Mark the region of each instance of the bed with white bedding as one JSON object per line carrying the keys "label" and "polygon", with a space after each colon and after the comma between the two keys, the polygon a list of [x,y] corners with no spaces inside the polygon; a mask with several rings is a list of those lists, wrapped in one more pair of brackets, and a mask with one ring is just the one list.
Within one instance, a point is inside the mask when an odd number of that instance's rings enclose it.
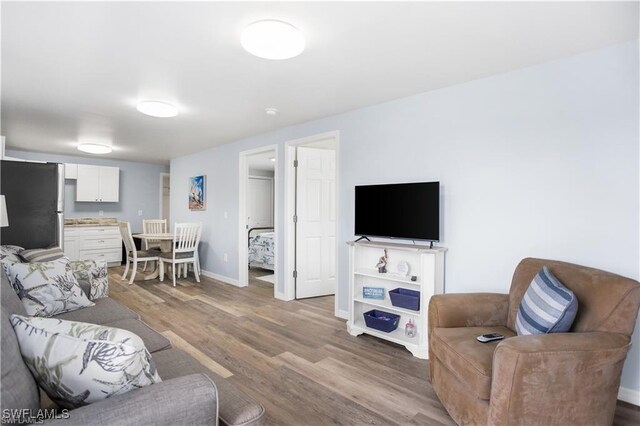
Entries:
{"label": "bed with white bedding", "polygon": [[274,235],[274,231],[269,232],[262,232],[254,236],[249,236],[248,262],[250,267],[257,267],[270,270],[275,270],[274,261],[275,254]]}

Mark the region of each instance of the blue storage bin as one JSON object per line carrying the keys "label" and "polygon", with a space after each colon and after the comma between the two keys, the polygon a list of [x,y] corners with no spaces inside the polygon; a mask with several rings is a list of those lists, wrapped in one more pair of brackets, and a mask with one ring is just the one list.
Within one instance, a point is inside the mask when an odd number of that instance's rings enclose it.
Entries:
{"label": "blue storage bin", "polygon": [[398,288],[389,291],[389,294],[392,305],[395,306],[412,310],[416,311],[420,311],[420,291],[411,290],[403,288]]}
{"label": "blue storage bin", "polygon": [[398,315],[375,309],[364,313],[363,314],[365,321],[367,327],[371,328],[388,333],[394,331],[398,326],[400,318],[400,315]]}

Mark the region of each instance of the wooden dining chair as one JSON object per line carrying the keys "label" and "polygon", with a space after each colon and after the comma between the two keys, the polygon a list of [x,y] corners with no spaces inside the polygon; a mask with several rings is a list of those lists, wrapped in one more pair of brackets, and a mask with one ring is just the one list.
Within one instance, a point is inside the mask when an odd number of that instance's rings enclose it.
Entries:
{"label": "wooden dining chair", "polygon": [[200,269],[198,257],[198,248],[200,240],[202,228],[202,223],[176,223],[174,230],[174,242],[172,252],[163,253],[159,253],[160,265],[160,280],[164,281],[165,264],[171,264],[173,286],[176,287],[176,272],[179,278],[180,271],[179,266],[185,266],[184,275],[186,278],[186,266],[192,263],[196,281],[200,282],[199,273],[200,275]]}
{"label": "wooden dining chair", "polygon": [[126,256],[126,264],[124,272],[120,280],[125,280],[131,263],[133,263],[129,284],[133,283],[137,270],[138,262],[143,261],[145,262],[150,261],[158,261],[158,254],[154,252],[150,253],[146,251],[138,251],[134,243],[129,222],[119,222],[120,233],[125,246]]}
{"label": "wooden dining chair", "polygon": [[[167,219],[143,219],[143,234],[152,234],[167,233]],[[142,249],[148,251],[154,249],[160,249],[161,244],[160,240],[148,239],[142,239],[143,244]],[[146,271],[147,267],[147,263],[146,261],[142,270]]]}

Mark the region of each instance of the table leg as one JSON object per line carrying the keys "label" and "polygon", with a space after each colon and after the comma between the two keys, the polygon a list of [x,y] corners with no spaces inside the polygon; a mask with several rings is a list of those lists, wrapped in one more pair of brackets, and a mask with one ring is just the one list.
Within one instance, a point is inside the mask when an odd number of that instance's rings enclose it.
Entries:
{"label": "table leg", "polygon": [[157,279],[159,276],[159,269],[158,261],[148,261],[152,263],[152,267],[153,267],[152,271],[148,274],[144,276],[144,280],[148,280]]}

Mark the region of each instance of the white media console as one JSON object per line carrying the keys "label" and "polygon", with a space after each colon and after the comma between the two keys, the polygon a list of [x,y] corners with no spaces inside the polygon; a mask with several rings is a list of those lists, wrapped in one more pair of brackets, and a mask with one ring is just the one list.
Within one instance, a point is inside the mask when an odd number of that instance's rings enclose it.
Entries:
{"label": "white media console", "polygon": [[[405,346],[415,356],[422,359],[428,359],[427,320],[428,303],[432,295],[444,293],[444,260],[446,248],[438,247],[430,248],[422,245],[381,242],[359,241],[361,242],[348,242],[350,249],[350,277],[349,294],[350,306],[347,330],[351,335],[356,336],[365,333]],[[379,310],[401,316],[397,329],[388,333],[367,327],[362,314],[373,309]],[[388,291],[398,288],[420,291],[420,310],[414,310],[393,306]],[[363,287],[384,288],[384,299],[364,298]],[[378,272],[376,265],[386,248],[388,259],[386,274]],[[414,337],[406,337],[404,328],[410,319],[415,325],[417,333]],[[402,260],[409,265],[409,273],[400,273],[398,265]],[[415,281],[410,280],[412,276],[416,277]]]}

